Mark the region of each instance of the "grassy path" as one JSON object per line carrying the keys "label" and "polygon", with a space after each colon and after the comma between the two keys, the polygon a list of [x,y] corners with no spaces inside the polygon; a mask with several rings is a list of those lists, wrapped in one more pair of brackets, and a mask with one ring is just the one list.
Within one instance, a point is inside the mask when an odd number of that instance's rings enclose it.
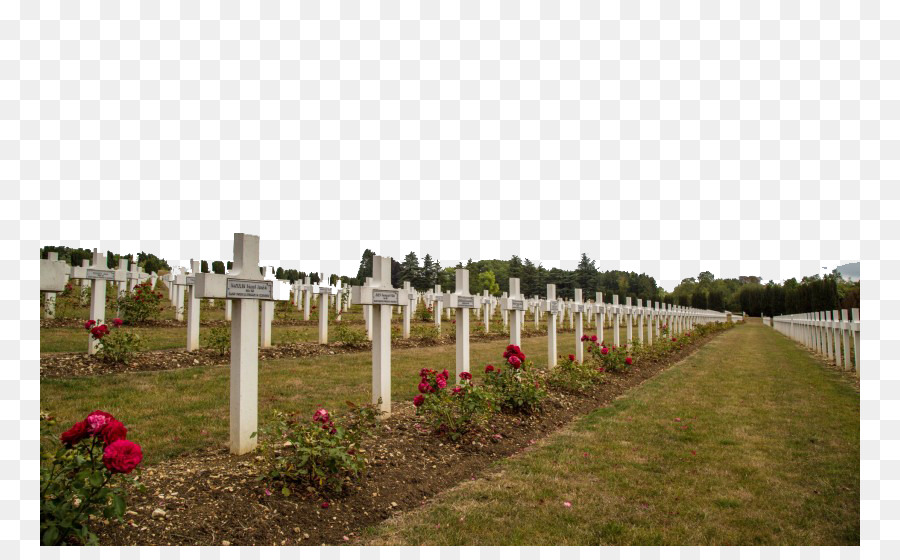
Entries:
{"label": "grassy path", "polygon": [[390,520],[373,531],[369,544],[448,545],[859,545],[859,394],[841,374],[825,369],[786,338],[759,324],[750,324],[723,334],[691,356],[604,409],[600,409],[539,444],[534,450],[507,460],[489,478],[463,483],[422,509]]}

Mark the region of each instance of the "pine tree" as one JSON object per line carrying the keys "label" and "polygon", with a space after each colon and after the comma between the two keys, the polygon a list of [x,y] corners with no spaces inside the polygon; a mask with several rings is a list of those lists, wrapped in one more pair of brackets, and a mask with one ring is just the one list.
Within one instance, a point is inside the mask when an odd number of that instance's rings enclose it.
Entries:
{"label": "pine tree", "polygon": [[581,259],[575,271],[574,277],[575,287],[582,288],[583,298],[585,293],[589,294],[595,291],[596,283],[595,278],[597,274],[596,266],[594,260],[588,258],[587,253],[582,253]]}
{"label": "pine tree", "polygon": [[400,264],[400,269],[399,278],[400,282],[409,281],[411,285],[420,290],[420,281],[421,271],[419,267],[419,261],[415,252],[410,252]]}
{"label": "pine tree", "polygon": [[365,249],[361,258],[357,276],[357,280],[361,286],[365,281],[365,279],[371,277],[373,273],[373,257],[375,253],[369,249]]}

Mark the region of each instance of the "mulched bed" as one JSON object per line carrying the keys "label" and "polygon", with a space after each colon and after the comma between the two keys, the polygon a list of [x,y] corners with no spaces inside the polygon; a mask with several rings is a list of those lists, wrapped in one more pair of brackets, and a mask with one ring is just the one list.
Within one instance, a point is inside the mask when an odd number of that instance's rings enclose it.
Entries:
{"label": "mulched bed", "polygon": [[[40,378],[67,378],[106,375],[124,372],[169,370],[192,367],[230,364],[230,352],[223,355],[214,350],[202,349],[192,352],[181,349],[139,352],[128,364],[104,362],[95,356],[91,356],[85,353],[50,353],[40,357]],[[323,355],[333,355],[356,352],[371,352],[370,342],[360,347],[349,347],[337,342],[325,345],[310,342],[275,345],[269,348],[259,348],[259,360],[271,360],[289,358],[300,358]],[[455,336],[445,335],[436,340],[416,339],[400,339],[392,341],[392,349],[427,347],[455,344]],[[470,342],[480,342],[494,340],[506,340],[509,335],[500,332],[488,333],[470,334]],[[546,335],[546,333],[526,331],[522,333],[523,338]],[[557,330],[562,334],[566,330]]]}
{"label": "mulched bed", "polygon": [[[72,318],[55,318],[51,319],[40,319],[40,328],[83,328],[84,319]],[[173,319],[150,319],[133,326],[137,328],[186,328],[186,322]],[[304,320],[296,317],[286,318],[275,317],[271,323],[275,326],[310,326],[317,327],[318,323],[316,319]],[[232,323],[224,319],[214,320],[204,320],[201,312],[201,327],[211,327],[228,326]],[[343,318],[341,322],[330,321],[329,325],[351,325],[355,326],[364,324],[364,319]],[[107,318],[109,322],[112,317]],[[185,310],[185,317],[188,311]]]}
{"label": "mulched bed", "polygon": [[274,489],[267,497],[264,484],[256,479],[263,467],[256,455],[232,456],[224,448],[198,452],[146,468],[139,477],[149,490],[146,494],[133,493],[129,498],[125,524],[107,522],[98,529],[101,544],[108,545],[304,545],[358,544],[363,530],[396,514],[423,506],[432,497],[462,481],[479,478],[497,467],[496,460],[522,452],[541,438],[600,406],[608,403],[694,351],[712,337],[697,340],[677,357],[632,368],[627,375],[611,375],[609,381],[582,395],[551,394],[542,414],[533,416],[495,415],[490,429],[456,445],[432,436],[416,420],[411,402],[396,403],[392,417],[382,422],[371,439],[363,443],[371,465],[363,478],[341,496],[323,496],[299,486],[289,497]]}

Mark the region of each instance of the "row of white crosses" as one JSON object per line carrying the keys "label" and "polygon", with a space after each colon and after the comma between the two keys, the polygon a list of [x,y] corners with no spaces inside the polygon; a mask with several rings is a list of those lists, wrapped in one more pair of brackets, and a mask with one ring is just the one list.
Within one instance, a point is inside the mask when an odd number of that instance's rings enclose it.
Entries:
{"label": "row of white crosses", "polygon": [[[772,326],[778,331],[806,346],[846,370],[860,371],[860,356],[859,347],[860,333],[859,308],[848,309],[778,316],[772,317]],[[853,360],[851,360],[851,343],[853,354]]]}

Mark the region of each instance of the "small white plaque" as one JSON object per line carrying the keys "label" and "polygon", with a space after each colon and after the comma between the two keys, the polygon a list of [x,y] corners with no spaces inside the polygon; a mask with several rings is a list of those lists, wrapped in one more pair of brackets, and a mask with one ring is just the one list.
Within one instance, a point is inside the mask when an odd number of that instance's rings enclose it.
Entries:
{"label": "small white plaque", "polygon": [[86,274],[86,279],[91,279],[104,280],[111,281],[115,279],[115,272],[111,270],[87,269]]}
{"label": "small white plaque", "polygon": [[226,299],[273,299],[273,281],[246,280],[231,278],[226,279]]}
{"label": "small white plaque", "polygon": [[329,286],[320,286],[319,288],[319,292],[323,294],[330,294],[331,292],[331,287]]}
{"label": "small white plaque", "polygon": [[557,301],[551,301],[550,304],[550,312],[553,313],[558,313],[559,309],[559,302]]}
{"label": "small white plaque", "polygon": [[474,300],[474,296],[457,296],[457,307],[462,308],[475,308]]}
{"label": "small white plaque", "polygon": [[408,299],[411,301],[415,300],[416,299],[416,295],[413,293],[409,293],[408,295]]}
{"label": "small white plaque", "polygon": [[524,312],[524,300],[519,300],[514,299],[510,300],[510,308],[514,310],[523,310]]}
{"label": "small white plaque", "polygon": [[195,278],[194,276],[190,276],[185,278],[185,285],[193,286],[195,283]]}
{"label": "small white plaque", "polygon": [[395,290],[386,290],[372,289],[372,300],[373,304],[392,304],[396,305],[399,304],[399,292]]}

